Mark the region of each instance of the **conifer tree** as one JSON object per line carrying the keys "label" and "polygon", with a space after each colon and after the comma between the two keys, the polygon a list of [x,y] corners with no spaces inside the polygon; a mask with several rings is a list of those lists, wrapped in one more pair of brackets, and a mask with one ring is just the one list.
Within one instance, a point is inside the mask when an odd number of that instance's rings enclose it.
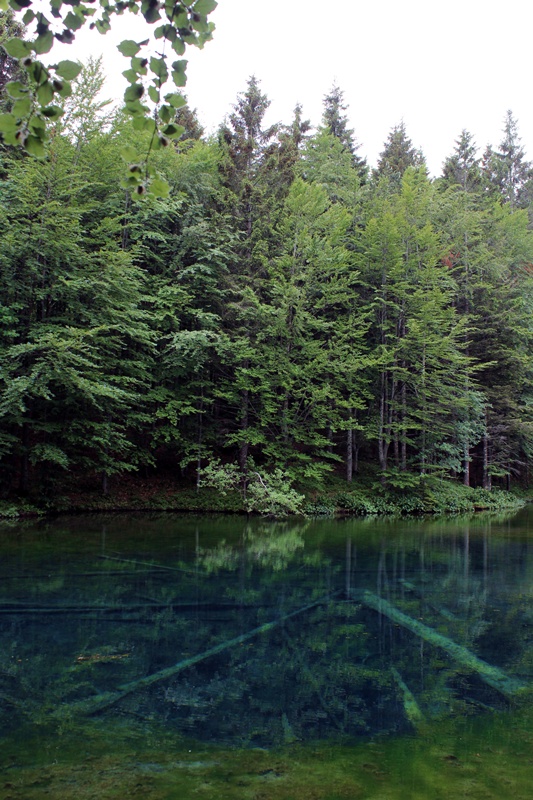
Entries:
{"label": "conifer tree", "polygon": [[183,142],[191,140],[197,140],[201,139],[204,133],[205,129],[200,123],[198,118],[196,109],[191,109],[188,103],[177,109],[174,121],[177,125],[182,126],[185,130],[177,141],[182,145]]}
{"label": "conifer tree", "polygon": [[323,102],[324,108],[322,120],[322,129],[339,140],[345,150],[349,152],[352,159],[352,163],[361,183],[365,182],[368,170],[366,159],[360,157],[357,152],[361,146],[356,142],[354,135],[354,130],[349,128],[346,113],[348,107],[344,103],[344,92],[334,83],[328,95],[326,95]]}
{"label": "conifer tree", "polygon": [[302,107],[299,103],[295,106],[293,114],[294,114],[292,124],[285,129],[284,134],[290,138],[296,148],[299,150],[305,141],[307,135],[311,128],[311,123],[309,119],[303,119],[302,112]]}
{"label": "conifer tree", "polygon": [[483,167],[485,182],[490,192],[494,195],[499,196],[504,203],[508,203],[512,209],[526,207],[529,202],[527,185],[533,175],[531,165],[526,161],[525,154],[518,132],[518,125],[510,110],[508,110],[504,119],[503,138],[497,151],[488,147],[485,154]]}
{"label": "conifer tree", "polygon": [[256,372],[259,356],[256,344],[260,326],[260,306],[267,300],[270,289],[267,279],[270,261],[279,252],[280,242],[275,230],[293,174],[297,151],[292,147],[286,149],[278,137],[279,125],[263,127],[270,100],[261,92],[257,79],[251,76],[245,92],[239,95],[228,123],[224,124],[219,133],[221,149],[221,179],[228,192],[225,211],[231,210],[235,226],[236,238],[229,279],[231,300],[228,304],[224,324],[231,333],[235,356],[234,371],[227,390],[238,410],[236,415],[237,427],[228,437],[228,442],[238,446],[240,469],[245,472],[251,444],[261,444],[263,436],[257,426],[259,410],[253,401],[258,389],[258,378]]}
{"label": "conifer tree", "polygon": [[380,155],[377,167],[374,171],[374,178],[385,177],[399,185],[401,178],[408,167],[419,167],[426,164],[422,153],[414,147],[412,141],[407,135],[405,124],[402,120],[399,124],[393,127],[389,134],[383,150]]}
{"label": "conifer tree", "polygon": [[447,188],[451,186],[460,186],[464,192],[474,193],[479,191],[481,186],[481,175],[480,160],[477,156],[477,148],[470,133],[463,129],[452,154],[444,161],[441,183],[441,188]]}
{"label": "conifer tree", "polygon": [[361,270],[363,279],[374,287],[376,316],[373,337],[378,368],[375,385],[374,418],[368,429],[369,436],[376,439],[380,467],[385,480],[392,480],[391,465],[402,473],[413,467],[419,475],[442,467],[439,450],[450,434],[453,410],[462,402],[458,376],[468,369],[468,359],[464,356],[461,335],[462,328],[452,304],[452,282],[439,261],[440,245],[438,235],[431,224],[430,213],[433,188],[427,179],[424,168],[408,168],[403,177],[400,192],[377,200],[361,239]]}

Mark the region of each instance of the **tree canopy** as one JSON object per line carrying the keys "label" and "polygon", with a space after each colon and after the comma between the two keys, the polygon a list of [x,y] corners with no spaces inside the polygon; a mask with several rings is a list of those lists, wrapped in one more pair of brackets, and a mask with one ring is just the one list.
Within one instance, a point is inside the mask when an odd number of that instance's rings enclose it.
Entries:
{"label": "tree canopy", "polygon": [[[359,479],[401,494],[405,487],[425,492],[440,475],[487,489],[527,478],[533,453],[532,378],[533,352],[533,254],[528,183],[529,169],[512,116],[505,118],[503,140],[490,165],[479,158],[472,134],[462,131],[439,179],[431,179],[403,124],[391,132],[376,172],[363,175],[346,138],[349,133],[340,94],[335,118],[328,95],[322,122],[313,132],[297,106],[292,120],[272,125],[268,120],[269,99],[256,76],[249,77],[215,136],[204,138],[197,114],[185,105],[178,109],[185,130],[166,147],[151,151],[152,169],[161,175],[167,189],[133,204],[129,184],[120,185],[124,155],[148,152],[155,135],[125,109],[114,109],[101,100],[102,64],[92,60],[81,69],[62,102],[45,157],[35,159],[6,143],[0,146],[0,282],[0,487],[4,493],[54,495],[72,482],[89,481],[105,490],[127,474],[170,475],[175,482],[199,486],[207,475],[214,486],[231,477],[247,508],[294,508],[302,486],[313,492],[333,475],[355,491]],[[512,171],[498,172],[495,165],[512,157]],[[6,108],[18,101],[5,91],[0,96]],[[18,60],[4,60],[6,70],[17,71]]]}

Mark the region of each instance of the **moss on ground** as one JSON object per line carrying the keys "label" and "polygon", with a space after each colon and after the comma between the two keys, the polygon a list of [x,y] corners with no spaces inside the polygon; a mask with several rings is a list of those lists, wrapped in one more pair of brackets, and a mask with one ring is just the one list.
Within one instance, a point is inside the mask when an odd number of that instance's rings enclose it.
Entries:
{"label": "moss on ground", "polygon": [[145,800],[185,800],[196,797],[223,800],[429,800],[455,800],[459,797],[501,800],[504,796],[519,800],[530,800],[533,757],[533,716],[530,707],[512,713],[504,712],[428,725],[421,735],[337,743],[327,742],[293,746],[270,751],[258,749],[228,749],[187,742],[168,731],[151,728],[125,719],[100,720],[68,731],[33,731],[17,741],[6,739],[1,743],[2,778],[0,785],[0,797],[4,800],[62,800],[72,797],[78,800],[113,800],[126,797],[141,797]]}

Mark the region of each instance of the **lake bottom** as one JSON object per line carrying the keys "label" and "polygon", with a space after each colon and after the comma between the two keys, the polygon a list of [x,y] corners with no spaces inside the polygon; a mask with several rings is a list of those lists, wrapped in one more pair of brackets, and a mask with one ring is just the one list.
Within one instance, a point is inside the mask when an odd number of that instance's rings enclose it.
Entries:
{"label": "lake bottom", "polygon": [[429,723],[416,735],[382,736],[367,740],[297,743],[273,749],[208,746],[172,733],[162,727],[124,718],[93,720],[61,730],[36,729],[20,730],[16,738],[0,740],[2,771],[0,794],[1,800],[68,800],[111,800],[137,796],[152,800],[180,800],[199,797],[227,800],[351,800],[362,798],[378,800],[443,800],[460,798],[530,800],[533,774],[533,720],[530,708]]}

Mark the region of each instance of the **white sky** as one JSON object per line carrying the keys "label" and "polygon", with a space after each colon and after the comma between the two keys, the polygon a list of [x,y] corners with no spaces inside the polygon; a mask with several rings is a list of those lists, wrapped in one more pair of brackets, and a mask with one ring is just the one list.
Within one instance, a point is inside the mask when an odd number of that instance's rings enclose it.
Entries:
{"label": "white sky", "polygon": [[[320,123],[323,98],[335,81],[344,92],[350,123],[361,146],[359,153],[374,165],[392,126],[403,120],[414,145],[423,149],[431,174],[439,174],[443,159],[450,154],[463,127],[472,132],[482,154],[487,143],[499,145],[505,111],[510,108],[519,124],[519,131],[528,157],[533,157],[533,106],[531,94],[531,47],[533,4],[526,0],[447,0],[438,4],[422,0],[256,0],[222,0],[210,17],[216,25],[215,37],[201,52],[191,47],[184,57],[189,58],[187,95],[208,133],[216,129],[253,73],[261,82],[261,87],[271,101],[267,122],[290,122],[295,104],[301,102],[305,116],[315,125]],[[114,31],[104,37],[95,32],[79,32],[73,46],[62,48],[61,58],[82,59],[103,53],[108,96],[120,98],[125,84],[120,74],[130,63],[115,51],[115,44],[125,38],[146,39],[147,26],[136,35],[124,17],[115,18]]]}

